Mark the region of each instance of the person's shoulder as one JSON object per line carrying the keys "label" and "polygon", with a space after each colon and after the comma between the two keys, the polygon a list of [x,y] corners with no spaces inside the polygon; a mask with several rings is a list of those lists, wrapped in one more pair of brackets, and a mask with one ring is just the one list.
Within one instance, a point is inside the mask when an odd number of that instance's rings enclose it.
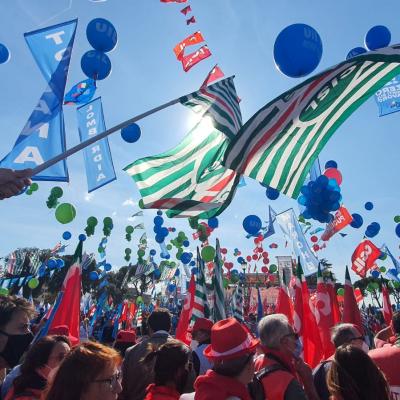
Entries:
{"label": "person's shoulder", "polygon": [[369,351],[368,354],[371,358],[381,358],[392,357],[399,358],[400,360],[400,347],[399,347],[395,345],[388,345],[390,346],[385,346],[375,349]]}

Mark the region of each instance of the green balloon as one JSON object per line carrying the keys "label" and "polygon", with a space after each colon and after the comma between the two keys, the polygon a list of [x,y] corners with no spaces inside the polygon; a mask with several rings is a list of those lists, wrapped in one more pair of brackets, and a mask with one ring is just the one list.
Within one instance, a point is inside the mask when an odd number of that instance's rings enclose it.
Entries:
{"label": "green balloon", "polygon": [[172,261],[173,262],[169,262],[171,263],[169,264],[171,268],[174,268],[176,266],[176,262]]}
{"label": "green balloon", "polygon": [[213,261],[214,258],[216,253],[215,248],[214,248],[211,246],[206,246],[202,248],[201,252],[201,256],[205,262],[208,262]]}
{"label": "green balloon", "polygon": [[385,273],[386,272],[386,268],[383,266],[379,268],[381,273]]}
{"label": "green balloon", "polygon": [[62,223],[60,224],[65,224],[69,223],[74,219],[76,215],[76,211],[73,205],[69,203],[61,203],[57,208],[55,212],[55,216],[58,222]]}
{"label": "green balloon", "polygon": [[0,288],[0,296],[7,296],[9,292],[7,288]]}
{"label": "green balloon", "polygon": [[167,245],[167,250],[172,250],[172,247],[174,247],[170,244]]}
{"label": "green balloon", "polygon": [[113,225],[113,221],[112,218],[108,217],[105,217],[103,220],[103,222],[105,227],[109,227]]}
{"label": "green balloon", "polygon": [[29,288],[33,289],[37,288],[39,284],[39,280],[37,278],[33,278],[29,280],[28,285]]}
{"label": "green balloon", "polygon": [[396,281],[392,281],[394,287],[396,288],[400,288],[400,282]]}
{"label": "green balloon", "polygon": [[344,296],[344,288],[339,288],[337,291],[337,295],[342,296]]}
{"label": "green balloon", "polygon": [[63,191],[61,187],[56,186],[51,189],[51,195],[52,195],[56,198],[61,198],[63,195]]}
{"label": "green balloon", "polygon": [[398,215],[394,217],[394,222],[396,223],[400,223],[400,215]]}
{"label": "green balloon", "polygon": [[144,209],[145,208],[144,204],[143,199],[140,199],[138,203],[138,207],[141,209]]}
{"label": "green balloon", "polygon": [[143,302],[143,300],[141,296],[138,296],[136,300],[136,304],[142,304]]}
{"label": "green balloon", "polygon": [[125,251],[126,254],[131,254],[132,250],[130,248],[126,248]]}
{"label": "green balloon", "polygon": [[184,232],[182,231],[181,230],[178,234],[178,238],[182,239],[180,240],[185,240],[186,236]]}
{"label": "green balloon", "polygon": [[139,249],[137,252],[137,254],[139,257],[143,257],[145,255],[145,251],[143,249]]}
{"label": "green balloon", "polygon": [[129,225],[130,226],[127,226],[125,230],[127,232],[125,233],[132,234],[134,232],[134,228],[133,227]]}
{"label": "green balloon", "polygon": [[276,272],[277,270],[277,266],[275,264],[271,264],[269,267],[269,271],[272,273]]}
{"label": "green balloon", "polygon": [[31,195],[34,193],[29,189],[24,193],[27,195]]}
{"label": "green balloon", "polygon": [[29,190],[33,192],[33,191],[37,191],[39,189],[39,185],[35,182],[31,184],[29,188]]}
{"label": "green balloon", "polygon": [[373,288],[374,289],[376,290],[379,289],[379,284],[376,282],[372,282],[371,285]]}
{"label": "green balloon", "polygon": [[102,247],[98,247],[98,253],[100,253],[100,254],[104,252],[104,248]]}
{"label": "green balloon", "polygon": [[384,261],[387,257],[387,254],[385,253],[381,253],[382,255],[380,258],[380,260]]}
{"label": "green balloon", "polygon": [[90,227],[95,227],[98,223],[98,221],[96,217],[92,216],[87,219],[87,225]]}

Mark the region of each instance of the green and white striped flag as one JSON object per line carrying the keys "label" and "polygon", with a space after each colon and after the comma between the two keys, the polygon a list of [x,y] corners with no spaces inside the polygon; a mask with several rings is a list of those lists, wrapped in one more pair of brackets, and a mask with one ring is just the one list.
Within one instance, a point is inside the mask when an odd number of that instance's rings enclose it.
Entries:
{"label": "green and white striped flag", "polygon": [[204,270],[205,266],[203,261],[200,255],[199,248],[197,248],[197,269],[198,271],[196,277],[195,295],[194,300],[191,321],[192,325],[197,318],[208,318],[210,315],[210,311],[207,298],[207,290],[206,286]]}
{"label": "green and white striped flag", "polygon": [[223,268],[222,270],[223,263],[221,255],[219,240],[216,238],[216,253],[214,261],[214,272],[212,280],[214,295],[213,318],[214,322],[216,322],[226,318],[225,307],[225,293],[223,283]]}
{"label": "green and white striped flag", "polygon": [[232,314],[234,318],[241,322],[244,322],[244,316],[243,307],[244,303],[243,294],[243,288],[241,284],[242,283],[239,283],[236,288],[234,293],[232,297]]}
{"label": "green and white striped flag", "polygon": [[129,165],[123,169],[135,180],[142,197],[143,208],[167,209],[167,216],[172,217],[192,217],[209,218],[222,212],[229,204],[235,192],[236,187],[240,179],[240,175],[222,166],[222,160],[226,149],[230,141],[241,127],[241,114],[232,76],[179,99],[181,103],[199,114],[200,120],[178,145],[171,150],[158,155],[140,159]]}
{"label": "green and white striped flag", "polygon": [[306,176],[319,153],[336,130],[357,108],[395,76],[400,74],[400,44],[363,54],[343,62],[309,79],[270,102],[255,114],[242,128],[226,150],[223,165],[281,191],[291,197],[297,198]]}

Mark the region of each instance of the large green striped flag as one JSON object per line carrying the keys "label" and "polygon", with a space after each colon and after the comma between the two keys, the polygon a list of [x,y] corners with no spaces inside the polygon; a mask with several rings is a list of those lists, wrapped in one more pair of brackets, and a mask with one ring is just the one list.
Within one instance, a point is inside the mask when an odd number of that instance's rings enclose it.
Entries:
{"label": "large green striped flag", "polygon": [[210,315],[210,310],[208,305],[207,294],[204,269],[205,267],[204,262],[201,258],[199,248],[197,248],[197,272],[195,285],[195,294],[191,319],[192,323],[198,318],[208,318]]}
{"label": "large green striped flag", "polygon": [[353,112],[387,82],[400,73],[400,44],[360,55],[339,64],[309,79],[270,102],[256,113],[240,130],[225,152],[224,165],[279,190],[291,197],[296,198],[313,163],[324,146],[336,130]]}
{"label": "large green striped flag", "polygon": [[223,263],[220,248],[219,240],[217,238],[216,243],[216,253],[214,261],[214,269],[212,281],[214,293],[213,318],[214,322],[216,322],[226,318],[225,307],[225,293],[223,283],[223,268],[222,270]]}
{"label": "large green striped flag", "polygon": [[180,98],[180,102],[199,115],[200,121],[184,138],[178,145],[171,150],[158,155],[139,159],[123,169],[135,180],[141,195],[144,208],[167,209],[168,217],[192,217],[209,218],[222,212],[229,205],[241,176],[235,172],[226,168],[221,164],[227,146],[241,127],[241,114],[232,77],[203,88],[187,96]]}

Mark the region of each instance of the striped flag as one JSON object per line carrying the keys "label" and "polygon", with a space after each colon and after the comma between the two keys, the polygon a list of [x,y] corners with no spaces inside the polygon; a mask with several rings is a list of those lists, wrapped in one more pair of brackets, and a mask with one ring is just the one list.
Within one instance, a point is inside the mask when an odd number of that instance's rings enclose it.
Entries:
{"label": "striped flag", "polygon": [[225,153],[224,165],[229,168],[255,179],[280,191],[296,199],[313,163],[324,146],[339,126],[362,104],[378,90],[400,72],[400,44],[366,53],[343,62],[309,79],[270,102],[260,110],[245,124],[231,143]]}
{"label": "striped flag", "polygon": [[197,271],[195,293],[192,315],[192,323],[198,318],[207,318],[210,316],[210,312],[207,299],[207,291],[204,272],[205,267],[204,262],[201,258],[199,248],[197,248]]}
{"label": "striped flag", "polygon": [[161,154],[140,159],[124,168],[136,183],[141,195],[144,208],[167,209],[168,217],[192,217],[209,218],[222,212],[229,204],[235,192],[236,187],[240,180],[240,175],[231,170],[226,169],[221,163],[226,149],[230,141],[241,127],[241,114],[232,76],[181,98],[180,102],[199,115],[200,121],[175,148]]}
{"label": "striped flag", "polygon": [[136,327],[141,327],[143,322],[142,313],[142,307],[140,304],[137,309],[136,315],[135,320],[136,318]]}
{"label": "striped flag", "polygon": [[237,319],[238,321],[243,323],[244,321],[244,315],[243,306],[244,302],[243,297],[243,287],[239,284],[238,284],[233,295],[232,300],[232,313],[233,317]]}
{"label": "striped flag", "polygon": [[343,313],[342,316],[342,323],[351,323],[357,326],[361,333],[363,331],[363,326],[360,311],[358,307],[354,292],[353,286],[351,280],[348,267],[346,265],[345,276],[344,299]]}
{"label": "striped flag", "polygon": [[216,243],[216,253],[214,261],[214,272],[212,280],[214,295],[213,320],[216,322],[226,318],[225,307],[225,296],[223,282],[223,271],[222,269],[223,263],[221,255],[220,248],[219,240],[217,238]]}

